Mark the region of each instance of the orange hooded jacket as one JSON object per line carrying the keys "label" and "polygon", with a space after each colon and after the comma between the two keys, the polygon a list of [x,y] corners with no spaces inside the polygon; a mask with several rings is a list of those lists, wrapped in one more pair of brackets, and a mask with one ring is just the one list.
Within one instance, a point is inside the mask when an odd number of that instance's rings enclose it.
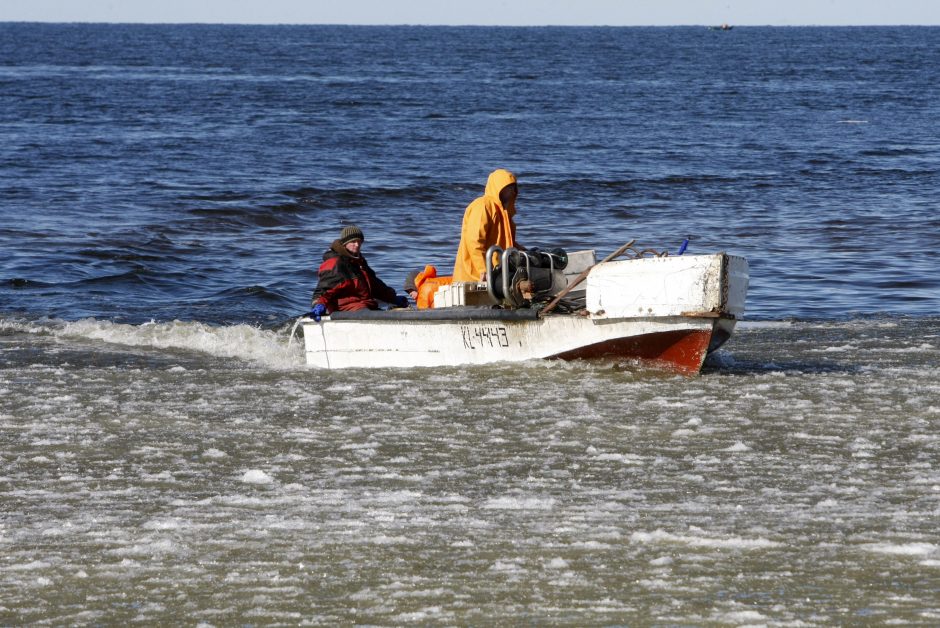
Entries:
{"label": "orange hooded jacket", "polygon": [[434,307],[434,295],[439,287],[452,283],[452,277],[438,277],[436,274],[436,267],[427,264],[424,270],[416,275],[414,282],[418,295],[416,299],[416,304],[418,309],[426,309]]}
{"label": "orange hooded jacket", "polygon": [[515,246],[514,203],[504,209],[499,197],[500,191],[505,187],[516,182],[515,176],[507,170],[497,169],[489,175],[483,196],[477,198],[466,208],[462,224],[461,238],[457,253],[453,276],[453,281],[479,281],[485,269],[485,254],[490,246],[497,245],[504,249]]}

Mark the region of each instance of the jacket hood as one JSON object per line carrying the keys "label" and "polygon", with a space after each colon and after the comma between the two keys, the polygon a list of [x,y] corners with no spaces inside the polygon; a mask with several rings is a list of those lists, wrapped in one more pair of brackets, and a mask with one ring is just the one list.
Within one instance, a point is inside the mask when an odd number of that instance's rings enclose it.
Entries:
{"label": "jacket hood", "polygon": [[[507,186],[516,182],[516,178],[514,174],[507,170],[503,169],[497,169],[490,173],[485,188],[485,195],[490,196],[496,199],[502,208],[502,204],[499,198],[500,191]],[[504,207],[510,214],[514,213],[514,207]]]}
{"label": "jacket hood", "polygon": [[354,256],[346,249],[345,245],[341,243],[339,239],[333,241],[330,247],[323,255],[323,260],[325,261],[330,258],[338,256],[354,260],[362,258],[362,255]]}

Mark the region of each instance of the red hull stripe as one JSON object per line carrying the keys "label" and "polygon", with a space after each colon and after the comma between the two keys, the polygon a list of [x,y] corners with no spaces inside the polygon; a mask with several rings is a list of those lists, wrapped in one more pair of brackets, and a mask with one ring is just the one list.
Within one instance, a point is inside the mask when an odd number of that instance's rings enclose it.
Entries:
{"label": "red hull stripe", "polygon": [[684,330],[649,334],[635,337],[610,340],[550,356],[566,360],[608,358],[622,358],[656,362],[685,374],[696,374],[700,371],[708,350],[712,332],[704,330]]}

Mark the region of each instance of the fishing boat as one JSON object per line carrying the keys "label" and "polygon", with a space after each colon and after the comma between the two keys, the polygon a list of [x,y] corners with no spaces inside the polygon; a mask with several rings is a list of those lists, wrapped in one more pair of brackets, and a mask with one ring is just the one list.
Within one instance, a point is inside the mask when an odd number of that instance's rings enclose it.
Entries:
{"label": "fishing boat", "polygon": [[[560,252],[501,250],[494,246],[487,254],[486,281],[441,285],[434,295],[434,308],[336,312],[317,321],[308,314],[297,321],[303,329],[307,365],[321,369],[438,367],[549,359],[595,359],[632,360],[686,374],[699,374],[707,354],[725,344],[743,314],[749,278],[747,259],[722,252],[703,255],[644,255],[629,243],[597,264],[594,251]],[[616,259],[626,252],[638,253],[629,259]]]}

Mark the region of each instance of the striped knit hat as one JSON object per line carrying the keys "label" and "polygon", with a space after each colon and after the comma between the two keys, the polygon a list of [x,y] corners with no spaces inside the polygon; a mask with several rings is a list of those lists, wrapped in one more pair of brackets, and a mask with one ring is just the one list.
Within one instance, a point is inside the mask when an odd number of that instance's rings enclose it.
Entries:
{"label": "striped knit hat", "polygon": [[364,241],[364,236],[362,230],[357,226],[351,225],[343,228],[340,234],[339,240],[342,245],[344,245],[351,241],[358,239]]}

